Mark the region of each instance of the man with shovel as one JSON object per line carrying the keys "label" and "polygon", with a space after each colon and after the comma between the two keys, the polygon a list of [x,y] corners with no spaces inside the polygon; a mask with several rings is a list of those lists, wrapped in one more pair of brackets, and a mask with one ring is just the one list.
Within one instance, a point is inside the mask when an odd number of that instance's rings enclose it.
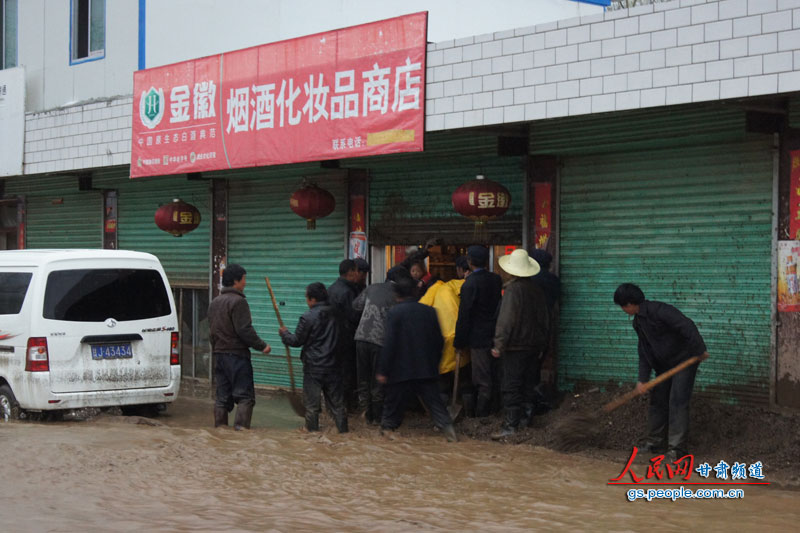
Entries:
{"label": "man with shovel", "polygon": [[[639,370],[636,388],[641,394],[646,391],[645,383],[649,381],[651,374],[654,370],[657,376],[693,357],[698,356],[702,359],[708,356],[705,343],[693,321],[671,305],[662,302],[646,300],[644,294],[638,286],[630,283],[623,283],[615,290],[614,301],[627,314],[633,317],[633,327],[638,337]],[[651,389],[650,398],[648,433],[644,448],[653,453],[667,452],[667,460],[673,461],[686,455],[689,424],[689,407],[697,368],[697,364],[693,364]]]}
{"label": "man with shovel", "polygon": [[320,394],[323,394],[332,413],[339,433],[348,433],[348,420],[342,392],[342,372],[336,357],[336,349],[340,332],[332,309],[328,301],[328,293],[322,283],[316,282],[306,286],[306,302],[309,308],[300,318],[293,334],[284,325],[278,329],[282,341],[286,346],[302,347],[300,358],[303,364],[303,391],[305,407],[305,426],[308,431],[319,431],[319,414],[321,409]]}
{"label": "man with shovel", "polygon": [[252,325],[250,309],[243,292],[246,284],[246,270],[238,264],[229,264],[223,273],[221,294],[211,302],[208,313],[209,320],[210,340],[215,361],[214,376],[217,385],[214,411],[215,427],[228,426],[228,413],[233,409],[234,403],[238,404],[234,425],[236,430],[249,429],[255,401],[254,382],[250,351],[250,347],[266,354],[271,351],[270,346],[258,336]]}

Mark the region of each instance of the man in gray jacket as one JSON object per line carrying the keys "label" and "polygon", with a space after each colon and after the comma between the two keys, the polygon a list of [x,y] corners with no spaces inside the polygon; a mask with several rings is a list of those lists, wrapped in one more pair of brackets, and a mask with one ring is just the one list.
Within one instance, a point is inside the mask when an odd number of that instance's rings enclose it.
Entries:
{"label": "man in gray jacket", "polygon": [[258,336],[252,325],[252,319],[250,309],[243,292],[246,284],[246,270],[238,264],[229,264],[223,273],[221,294],[212,301],[209,308],[210,341],[215,362],[214,377],[217,385],[214,411],[215,427],[228,425],[228,413],[234,408],[234,403],[238,404],[234,425],[236,430],[249,429],[255,401],[255,393],[250,348],[260,351],[265,354],[271,351],[270,346]]}
{"label": "man in gray jacket", "polygon": [[406,267],[396,266],[387,271],[386,282],[370,285],[354,300],[352,306],[354,310],[361,313],[361,318],[355,333],[359,410],[363,412],[368,424],[380,424],[383,407],[384,395],[383,387],[376,379],[376,362],[384,343],[385,323],[389,311],[397,302],[393,285],[400,278],[412,279]]}
{"label": "man in gray jacket", "polygon": [[493,439],[498,440],[515,433],[523,418],[528,425],[532,414],[535,395],[535,387],[538,383],[541,364],[540,356],[548,343],[549,315],[545,294],[531,278],[541,270],[536,261],[530,258],[524,249],[518,249],[499,259],[499,266],[512,278],[506,283],[495,330],[494,343],[491,353],[496,358],[502,358],[501,390],[503,397],[505,416],[503,424],[499,432],[492,435]]}

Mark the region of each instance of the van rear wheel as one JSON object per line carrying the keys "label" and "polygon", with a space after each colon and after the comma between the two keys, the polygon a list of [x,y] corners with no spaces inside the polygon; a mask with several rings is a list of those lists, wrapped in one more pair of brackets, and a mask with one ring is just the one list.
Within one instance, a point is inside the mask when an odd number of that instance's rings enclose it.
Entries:
{"label": "van rear wheel", "polygon": [[15,397],[9,386],[4,384],[0,386],[0,418],[15,420],[19,418],[20,413],[20,409]]}

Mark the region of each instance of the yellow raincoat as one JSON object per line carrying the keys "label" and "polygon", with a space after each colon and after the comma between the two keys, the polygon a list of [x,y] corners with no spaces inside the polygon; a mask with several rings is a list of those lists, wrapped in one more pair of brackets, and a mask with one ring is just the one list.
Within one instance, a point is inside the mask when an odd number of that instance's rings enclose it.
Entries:
{"label": "yellow raincoat", "polygon": [[[439,367],[440,375],[455,370],[455,351],[453,343],[460,301],[460,291],[464,280],[455,279],[448,282],[438,281],[428,289],[419,302],[432,307],[436,310],[444,341],[444,346]],[[464,354],[461,359],[461,368],[470,362],[468,354]]]}

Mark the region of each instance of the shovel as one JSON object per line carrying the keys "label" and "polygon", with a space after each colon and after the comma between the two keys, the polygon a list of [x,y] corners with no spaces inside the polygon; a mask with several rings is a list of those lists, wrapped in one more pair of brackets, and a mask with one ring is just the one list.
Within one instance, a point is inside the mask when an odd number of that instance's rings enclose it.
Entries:
{"label": "shovel", "polygon": [[457,405],[456,401],[458,396],[459,372],[461,364],[461,350],[456,348],[456,364],[454,372],[454,378],[453,393],[451,403],[448,407],[448,411],[454,424],[460,415],[462,410],[462,405]]}
{"label": "shovel", "polygon": [[[289,399],[292,409],[298,416],[303,417],[305,416],[305,407],[301,396],[296,390],[291,357],[290,349],[288,345],[285,345],[286,353],[286,357],[290,379],[291,391],[289,395]],[[273,307],[275,311],[280,327],[284,327],[284,324],[281,318],[276,299],[268,277],[264,277],[271,297]]]}
{"label": "shovel", "polygon": [[[583,413],[568,417],[556,424],[554,428],[556,436],[555,443],[556,448],[565,451],[571,451],[579,448],[585,440],[590,439],[599,432],[597,413]],[[650,390],[690,366],[700,363],[709,357],[707,352],[701,355],[691,357],[669,370],[659,375],[654,379],[645,383],[641,392],[634,389],[627,393],[604,405],[601,410],[602,413],[609,413]]]}

